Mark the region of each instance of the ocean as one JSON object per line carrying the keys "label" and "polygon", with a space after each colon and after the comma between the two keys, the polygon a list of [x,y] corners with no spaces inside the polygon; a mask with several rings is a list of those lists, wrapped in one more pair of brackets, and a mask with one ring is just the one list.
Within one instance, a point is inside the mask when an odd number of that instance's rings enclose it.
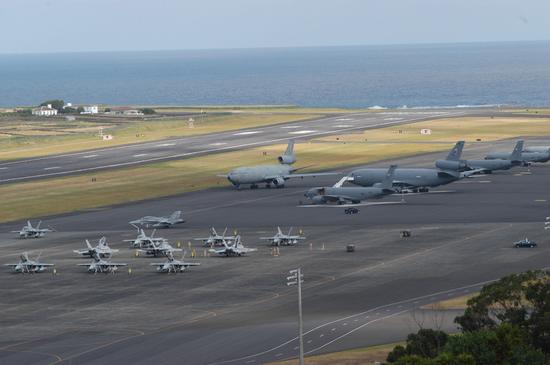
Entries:
{"label": "ocean", "polygon": [[130,52],[0,55],[0,106],[36,105],[44,100],[58,98],[77,104],[103,103],[116,105],[137,104],[172,105],[297,105],[307,107],[337,107],[356,108],[379,107],[459,107],[493,105],[520,106],[550,106],[550,41],[533,42],[329,47]]}

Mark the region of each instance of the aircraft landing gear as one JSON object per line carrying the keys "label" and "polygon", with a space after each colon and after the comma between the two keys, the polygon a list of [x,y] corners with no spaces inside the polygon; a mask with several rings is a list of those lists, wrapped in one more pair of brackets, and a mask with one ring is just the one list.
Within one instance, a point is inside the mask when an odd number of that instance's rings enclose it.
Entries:
{"label": "aircraft landing gear", "polygon": [[258,185],[254,184],[253,183],[250,187],[250,189],[257,189],[258,187]]}

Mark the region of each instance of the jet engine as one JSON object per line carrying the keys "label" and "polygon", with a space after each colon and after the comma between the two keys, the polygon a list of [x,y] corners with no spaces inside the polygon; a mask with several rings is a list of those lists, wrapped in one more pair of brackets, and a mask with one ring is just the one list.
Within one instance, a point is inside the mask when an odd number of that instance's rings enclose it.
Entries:
{"label": "jet engine", "polygon": [[464,171],[468,169],[468,167],[466,161],[462,160],[458,161],[446,160],[437,160],[435,164],[437,168],[444,170],[457,171]]}
{"label": "jet engine", "polygon": [[294,155],[282,155],[278,157],[278,159],[279,163],[284,164],[292,164],[297,161]]}
{"label": "jet engine", "polygon": [[313,204],[324,204],[325,202],[325,201],[322,195],[319,195],[315,196],[311,199]]}
{"label": "jet engine", "polygon": [[278,177],[274,179],[273,178],[272,183],[274,186],[279,188],[284,186],[285,182],[285,181],[282,177]]}

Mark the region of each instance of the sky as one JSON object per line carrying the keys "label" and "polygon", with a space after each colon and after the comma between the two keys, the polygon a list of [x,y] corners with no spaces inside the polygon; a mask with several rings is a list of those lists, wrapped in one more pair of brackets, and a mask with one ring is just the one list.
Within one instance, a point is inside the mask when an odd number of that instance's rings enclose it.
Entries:
{"label": "sky", "polygon": [[541,40],[550,40],[550,23],[547,19],[550,9],[550,0],[0,0],[0,53],[24,53],[196,49],[361,45]]}

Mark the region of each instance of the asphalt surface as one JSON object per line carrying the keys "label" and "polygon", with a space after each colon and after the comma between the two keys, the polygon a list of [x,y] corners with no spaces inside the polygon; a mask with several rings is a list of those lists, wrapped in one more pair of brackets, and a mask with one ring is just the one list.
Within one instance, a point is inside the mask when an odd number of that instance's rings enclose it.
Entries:
{"label": "asphalt surface", "polygon": [[[416,110],[414,111],[400,111],[372,112],[340,115],[312,120],[287,123],[276,125],[171,139],[106,148],[5,162],[0,162],[0,183],[5,183],[59,176],[109,169],[139,165],[154,162],[193,157],[210,153],[216,153],[271,144],[284,143],[290,138],[298,139],[337,134],[437,118],[464,115],[466,111],[454,110]],[[495,111],[488,111],[490,115]]]}
{"label": "asphalt surface", "polygon": [[[550,212],[548,188],[550,164],[516,169],[453,183],[424,194],[387,197],[398,204],[363,207],[358,215],[348,216],[338,207],[307,208],[300,205],[305,190],[314,185],[334,184],[334,176],[292,181],[283,189],[234,190],[231,186],[162,199],[45,218],[43,224],[57,229],[45,238],[21,240],[8,231],[21,228],[23,221],[0,225],[0,264],[15,262],[22,251],[41,256],[41,261],[55,263],[58,274],[45,273],[30,275],[11,274],[7,268],[1,275],[0,360],[2,364],[93,364],[116,363],[256,364],[297,357],[297,289],[284,285],[288,270],[301,266],[305,276],[303,295],[306,354],[313,354],[396,341],[417,330],[419,324],[453,330],[455,312],[437,313],[420,306],[478,290],[480,286],[505,274],[548,266],[550,247],[543,222]],[[180,208],[187,222],[177,227],[156,232],[186,249],[188,261],[193,249],[201,265],[181,274],[157,274],[148,264],[163,260],[137,257],[123,240],[135,237],[135,230],[126,222],[145,215],[166,215]],[[129,263],[132,273],[90,275],[76,265],[88,261],[74,256],[71,250],[83,247],[85,238],[96,240],[105,234],[112,247],[121,250],[112,260]],[[208,257],[200,243],[191,239],[205,236],[212,224],[220,231],[226,226],[241,233],[245,245],[259,249],[247,257],[233,258]],[[278,257],[259,237],[274,233],[277,227],[302,229],[308,240],[296,247],[281,247]],[[465,158],[481,156],[490,150],[513,147],[514,141],[466,145]],[[443,153],[376,163],[384,167],[395,161],[401,166],[428,166]],[[514,249],[511,244],[527,235],[540,244],[536,249]],[[413,237],[404,240],[398,235],[401,229],[412,229]],[[356,244],[356,253],[344,252],[348,243]],[[544,139],[528,143],[548,142]]]}

